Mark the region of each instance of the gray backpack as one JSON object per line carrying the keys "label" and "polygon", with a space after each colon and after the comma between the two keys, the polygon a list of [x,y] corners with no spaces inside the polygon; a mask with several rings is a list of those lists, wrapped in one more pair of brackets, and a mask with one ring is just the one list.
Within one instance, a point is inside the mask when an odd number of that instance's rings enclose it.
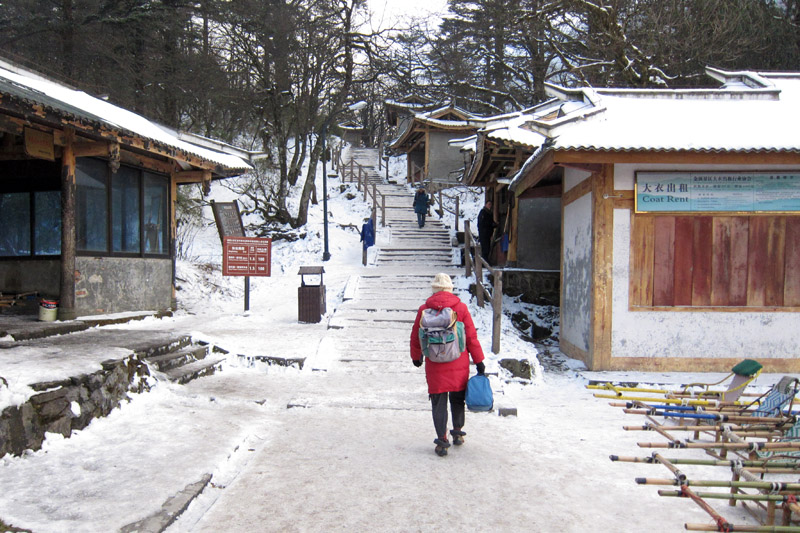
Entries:
{"label": "gray backpack", "polygon": [[434,309],[424,309],[420,320],[419,335],[423,355],[432,362],[439,363],[445,363],[453,361],[459,358],[466,347],[465,335],[463,322],[457,320],[457,314],[452,308],[447,307],[440,310]]}

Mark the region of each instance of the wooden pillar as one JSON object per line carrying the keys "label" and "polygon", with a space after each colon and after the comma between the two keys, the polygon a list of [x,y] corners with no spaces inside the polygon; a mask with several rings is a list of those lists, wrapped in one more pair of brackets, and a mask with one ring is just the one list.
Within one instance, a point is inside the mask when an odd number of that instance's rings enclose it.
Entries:
{"label": "wooden pillar", "polygon": [[171,298],[171,309],[177,310],[177,302],[176,285],[175,281],[176,277],[177,245],[177,219],[176,215],[177,195],[177,169],[173,169],[170,175],[170,210],[169,214],[170,220],[170,251],[172,263]]}
{"label": "wooden pillar", "polygon": [[502,312],[502,277],[503,271],[499,269],[494,269],[494,279],[492,295],[493,324],[492,333],[492,352],[497,355],[500,351],[501,326]]}
{"label": "wooden pillar", "polygon": [[62,151],[61,186],[61,257],[60,290],[58,313],[58,320],[72,320],[76,318],[75,299],[76,219],[76,159],[73,146],[75,138],[74,130],[67,128],[64,132],[65,144]]}
{"label": "wooden pillar", "polygon": [[613,195],[613,165],[605,164],[598,173],[592,175],[593,228],[592,233],[593,246],[592,267],[593,290],[591,323],[590,370],[609,370],[611,365],[612,292],[613,256],[613,199],[607,197]]}
{"label": "wooden pillar", "polygon": [[519,198],[515,197],[514,193],[510,193],[513,200],[513,207],[511,207],[509,239],[509,246],[506,260],[509,262],[516,262],[517,260],[518,230]]}
{"label": "wooden pillar", "polygon": [[472,259],[471,255],[472,249],[472,244],[470,224],[470,220],[465,220],[464,223],[465,228],[464,233],[465,274],[468,279],[472,276]]}

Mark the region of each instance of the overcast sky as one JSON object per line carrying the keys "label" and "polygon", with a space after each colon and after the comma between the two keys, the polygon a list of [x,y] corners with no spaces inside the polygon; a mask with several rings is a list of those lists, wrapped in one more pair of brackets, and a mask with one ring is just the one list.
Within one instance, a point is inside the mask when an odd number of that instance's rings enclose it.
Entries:
{"label": "overcast sky", "polygon": [[447,0],[368,0],[368,6],[373,15],[372,22],[374,27],[386,27],[393,22],[396,22],[410,16],[421,17],[428,15],[437,16],[447,11]]}

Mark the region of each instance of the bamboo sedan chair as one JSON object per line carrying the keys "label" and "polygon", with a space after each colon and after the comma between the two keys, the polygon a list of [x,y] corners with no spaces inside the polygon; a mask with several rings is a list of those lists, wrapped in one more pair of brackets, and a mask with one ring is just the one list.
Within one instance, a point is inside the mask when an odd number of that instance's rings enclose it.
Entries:
{"label": "bamboo sedan chair", "polygon": [[[612,455],[611,460],[662,464],[671,471],[673,478],[637,478],[636,483],[645,485],[674,486],[679,490],[658,490],[660,496],[691,499],[714,519],[714,526],[703,524],[685,524],[687,530],[705,531],[800,532],[793,516],[800,516],[800,505],[796,502],[800,492],[800,483],[763,478],[765,473],[797,474],[797,463],[778,463],[773,467],[764,467],[764,461],[719,461],[688,459],[668,459],[656,454],[649,458],[619,458]],[[731,469],[735,476],[733,480],[703,479],[690,478],[679,469],[679,465],[704,465],[716,467],[724,466]],[[759,524],[733,524],[726,519],[709,502],[726,500],[729,506],[740,504]],[[781,525],[776,525],[778,508],[782,509]]]}
{"label": "bamboo sedan chair", "polygon": [[[667,389],[616,385],[610,382],[589,384],[585,387],[590,389],[610,391],[605,393],[595,393],[594,397],[620,400],[643,401],[659,401],[667,403],[695,405],[736,404],[748,385],[754,381],[762,372],[763,366],[755,360],[745,359],[733,367],[730,373],[717,382],[709,383],[696,382],[687,384],[675,389]],[[727,387],[723,389],[714,388],[728,381]]]}
{"label": "bamboo sedan chair", "polygon": [[[716,443],[721,440],[720,434],[727,425],[728,429],[740,437],[763,438],[769,439],[783,436],[794,423],[796,418],[792,411],[793,402],[800,388],[800,381],[790,376],[785,376],[768,391],[747,405],[735,407],[723,406],[716,408],[693,406],[678,406],[667,404],[646,404],[639,401],[629,402],[624,410],[625,413],[645,415],[648,421],[643,425],[623,427],[629,431],[655,431],[669,440],[669,446],[649,443],[639,443],[640,447],[685,447],[689,440],[682,440],[672,435],[673,432],[692,431],[696,442],[701,432],[712,435]],[[675,424],[666,423],[667,420],[678,420]]]}

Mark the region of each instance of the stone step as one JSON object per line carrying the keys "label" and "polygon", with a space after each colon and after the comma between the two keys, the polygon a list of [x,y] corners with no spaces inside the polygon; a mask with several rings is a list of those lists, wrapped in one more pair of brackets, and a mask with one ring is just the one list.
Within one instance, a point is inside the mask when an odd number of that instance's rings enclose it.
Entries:
{"label": "stone step", "polygon": [[164,373],[170,381],[180,384],[184,384],[200,377],[211,375],[221,368],[225,360],[225,357],[206,357],[206,358],[186,364],[170,370]]}
{"label": "stone step", "polygon": [[208,346],[196,345],[190,347],[160,355],[144,358],[147,362],[155,366],[158,371],[164,372],[192,362],[197,360],[204,359],[208,353]]}

